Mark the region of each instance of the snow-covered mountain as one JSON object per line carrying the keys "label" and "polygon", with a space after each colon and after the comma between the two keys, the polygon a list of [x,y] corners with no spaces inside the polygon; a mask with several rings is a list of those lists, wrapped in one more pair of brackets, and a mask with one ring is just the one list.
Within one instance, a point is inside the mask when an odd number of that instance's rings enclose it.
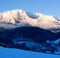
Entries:
{"label": "snow-covered mountain", "polygon": [[16,9],[18,10],[14,10],[3,12],[1,13],[0,11],[0,46],[11,48],[15,48],[20,49],[32,51],[40,52],[52,54],[57,54],[55,55],[59,54],[60,56],[60,20],[57,18],[53,16],[45,15],[44,15],[40,13],[36,13],[26,12],[27,11]]}
{"label": "snow-covered mountain", "polygon": [[[26,12],[27,11],[21,10],[21,9],[16,9],[16,10],[6,11],[6,12],[0,13],[0,27],[2,27],[2,26],[6,28],[11,27],[12,28],[13,27],[14,28],[19,26],[35,26],[35,27],[39,27],[44,29],[47,29],[47,30],[52,30],[53,32],[54,30],[58,30],[59,31],[60,30],[60,20],[57,18],[53,16],[49,16],[49,15],[44,15],[40,13],[31,13],[31,12]],[[8,23],[8,26],[3,26],[6,25],[6,23]],[[1,23],[4,23],[1,25]],[[11,26],[12,26],[12,27]]]}

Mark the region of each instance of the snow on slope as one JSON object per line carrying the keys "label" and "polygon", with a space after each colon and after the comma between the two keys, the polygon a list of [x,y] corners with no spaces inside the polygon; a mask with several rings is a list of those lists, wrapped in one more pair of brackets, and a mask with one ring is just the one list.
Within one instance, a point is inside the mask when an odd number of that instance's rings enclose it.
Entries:
{"label": "snow on slope", "polygon": [[[5,28],[7,27],[7,28],[11,26],[7,26],[6,25],[8,22],[9,24],[8,25],[10,25],[14,27],[22,26],[26,26],[26,25],[30,26],[34,26],[39,27],[44,29],[53,30],[51,31],[56,30],[60,30],[60,20],[59,20],[56,18],[52,16],[46,15],[44,15],[40,13],[36,13],[34,14],[27,12],[26,11],[17,9],[18,10],[5,11],[7,12],[0,13],[0,23],[4,23],[3,24],[5,23]],[[2,27],[1,24],[0,27]],[[4,25],[3,26],[4,28]]]}
{"label": "snow on slope", "polygon": [[60,55],[56,55],[48,54],[40,53],[28,51],[21,50],[17,49],[13,49],[0,47],[0,58],[60,58]]}

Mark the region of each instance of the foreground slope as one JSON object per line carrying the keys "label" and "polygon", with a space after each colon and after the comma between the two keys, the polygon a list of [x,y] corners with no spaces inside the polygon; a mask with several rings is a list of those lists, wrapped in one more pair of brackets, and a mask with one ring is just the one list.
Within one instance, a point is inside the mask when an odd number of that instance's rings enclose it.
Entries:
{"label": "foreground slope", "polygon": [[48,54],[40,53],[27,51],[16,49],[12,49],[8,48],[0,47],[0,58],[60,58],[60,55],[56,55]]}

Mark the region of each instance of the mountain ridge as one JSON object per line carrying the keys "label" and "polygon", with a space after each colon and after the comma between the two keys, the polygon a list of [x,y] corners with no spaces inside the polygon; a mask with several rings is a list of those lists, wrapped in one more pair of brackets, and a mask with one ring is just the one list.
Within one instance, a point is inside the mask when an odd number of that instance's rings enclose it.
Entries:
{"label": "mountain ridge", "polygon": [[[60,20],[57,18],[53,16],[46,15],[39,13],[34,13],[30,12],[30,13],[25,11],[21,9],[15,9],[17,10],[13,10],[0,13],[0,23],[4,23],[3,22],[12,24],[15,25],[13,24],[17,25],[13,27],[15,28],[16,27],[23,26],[27,26],[25,25],[38,27],[45,29],[55,31],[53,30],[60,31]],[[9,28],[6,26],[5,26],[5,27]],[[11,24],[11,26],[12,26],[12,25]]]}
{"label": "mountain ridge", "polygon": [[12,29],[8,29],[0,28],[0,46],[2,46],[6,48],[13,48],[25,50],[39,52],[52,54],[60,55],[60,32],[56,33],[54,33],[48,30],[43,29],[36,27],[28,27],[24,26],[26,27],[19,27]]}

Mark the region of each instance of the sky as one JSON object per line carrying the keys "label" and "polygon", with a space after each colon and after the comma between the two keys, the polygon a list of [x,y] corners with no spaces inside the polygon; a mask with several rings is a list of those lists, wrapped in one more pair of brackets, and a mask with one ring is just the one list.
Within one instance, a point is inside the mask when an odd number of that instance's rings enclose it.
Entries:
{"label": "sky", "polygon": [[0,0],[0,12],[3,12],[9,10],[18,9],[22,9],[26,11],[33,12],[38,12],[48,15],[52,15],[60,18],[60,0]]}
{"label": "sky", "polygon": [[[60,0],[0,0],[0,12],[3,12],[8,10],[14,10],[14,9],[22,9],[29,12],[40,12],[40,13],[46,14],[46,15],[52,15],[60,18]],[[15,52],[12,52],[12,50],[10,51],[11,53],[8,52],[5,52],[9,50],[3,50],[3,49],[0,49],[0,56],[1,58],[5,58],[6,57],[6,58],[9,58],[10,57],[10,58],[19,58],[20,52],[15,51]],[[30,53],[27,53],[27,54],[26,53],[21,53],[22,57],[21,58],[25,58],[25,56],[27,57],[28,55],[30,58],[32,58],[32,57],[35,58],[36,57],[36,58],[39,57],[39,58],[41,57],[42,58],[41,56],[43,56],[42,54],[40,55],[40,54],[35,54],[34,55]],[[43,58],[45,57],[46,58],[50,57],[50,58],[55,58],[55,57],[58,58],[59,56],[58,57],[57,56],[53,56],[53,57],[48,56],[46,57],[46,55]],[[10,57],[12,55],[13,57]],[[24,57],[23,54],[25,55]],[[9,54],[7,55],[7,54]],[[13,55],[14,54],[14,55]],[[26,55],[25,54],[26,54]],[[30,54],[31,54],[31,55]]]}

